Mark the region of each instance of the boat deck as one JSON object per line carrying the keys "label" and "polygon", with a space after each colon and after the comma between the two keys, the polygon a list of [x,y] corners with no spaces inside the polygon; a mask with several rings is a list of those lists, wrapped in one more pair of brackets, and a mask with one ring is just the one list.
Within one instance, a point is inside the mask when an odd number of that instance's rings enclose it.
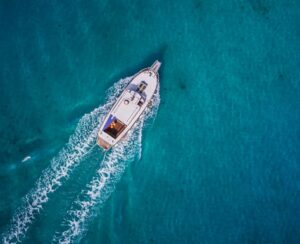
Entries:
{"label": "boat deck", "polygon": [[126,134],[139,118],[149,103],[156,90],[159,79],[158,74],[158,70],[160,66],[160,62],[156,61],[151,67],[146,69],[142,70],[135,75],[129,84],[125,89],[111,110],[107,115],[98,133],[98,137],[97,142],[102,148],[107,149],[114,145]]}

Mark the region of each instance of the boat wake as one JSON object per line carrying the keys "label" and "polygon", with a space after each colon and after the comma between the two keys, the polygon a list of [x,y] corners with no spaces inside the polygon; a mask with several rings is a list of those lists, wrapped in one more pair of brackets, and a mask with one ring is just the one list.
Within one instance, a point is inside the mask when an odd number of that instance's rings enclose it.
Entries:
{"label": "boat wake", "polygon": [[60,235],[59,233],[54,237],[53,242],[64,243],[70,243],[79,238],[86,228],[86,223],[89,218],[92,217],[95,206],[99,204],[103,204],[113,191],[116,182],[118,182],[125,169],[126,165],[136,157],[136,153],[138,150],[140,142],[136,143],[137,135],[140,131],[141,126],[139,125],[138,133],[135,129],[130,137],[116,145],[112,150],[105,155],[101,163],[101,167],[97,172],[97,174],[86,187],[86,188],[72,205],[70,210],[67,212],[67,216],[62,225],[67,228]]}
{"label": "boat wake", "polygon": [[25,236],[28,229],[42,209],[42,207],[49,199],[49,194],[56,191],[70,175],[71,172],[91,150],[95,145],[97,135],[101,122],[104,118],[104,116],[109,110],[118,96],[131,79],[131,77],[117,81],[113,87],[108,90],[107,103],[103,106],[98,107],[91,112],[83,116],[78,123],[74,133],[70,138],[68,142],[58,154],[57,156],[52,159],[49,167],[45,169],[40,177],[35,184],[34,188],[23,198],[21,206],[16,211],[8,227],[6,232],[2,234],[2,243],[13,243],[20,242]]}
{"label": "boat wake", "polygon": [[155,94],[151,110],[148,109],[143,117],[128,134],[126,139],[120,142],[107,153],[104,156],[95,177],[87,185],[85,190],[81,192],[76,201],[72,205],[65,218],[62,224],[63,231],[56,233],[53,239],[53,243],[68,243],[80,241],[86,231],[89,220],[96,216],[96,210],[98,207],[102,207],[105,202],[114,190],[116,184],[120,179],[125,170],[126,166],[135,159],[140,159],[142,151],[142,131],[144,126],[144,122],[149,118],[152,118],[156,116],[157,110],[160,102],[159,91]]}

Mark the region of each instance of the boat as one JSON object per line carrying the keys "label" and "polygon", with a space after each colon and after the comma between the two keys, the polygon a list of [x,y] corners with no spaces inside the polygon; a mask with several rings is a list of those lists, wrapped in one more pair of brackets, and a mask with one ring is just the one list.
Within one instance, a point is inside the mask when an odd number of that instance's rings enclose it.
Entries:
{"label": "boat", "polygon": [[158,71],[162,63],[157,60],[150,67],[143,69],[134,75],[111,109],[105,117],[104,121],[102,123],[99,131],[97,135],[97,144],[105,150],[108,150],[114,146],[124,138],[128,132],[139,119],[145,110],[151,103],[153,96],[157,89],[159,81],[159,76]]}

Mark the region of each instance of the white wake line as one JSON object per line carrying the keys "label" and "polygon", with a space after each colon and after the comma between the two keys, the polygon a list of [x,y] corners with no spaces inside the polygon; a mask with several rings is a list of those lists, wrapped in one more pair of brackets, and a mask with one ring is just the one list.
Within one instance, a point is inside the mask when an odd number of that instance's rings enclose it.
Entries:
{"label": "white wake line", "polygon": [[85,229],[88,220],[92,217],[93,211],[96,205],[103,205],[113,191],[116,183],[118,182],[125,170],[128,163],[134,159],[137,154],[140,158],[141,138],[143,123],[139,123],[138,127],[127,139],[121,142],[105,155],[101,163],[101,167],[97,172],[97,176],[93,178],[91,182],[86,186],[86,190],[82,192],[78,198],[73,204],[62,224],[66,225],[68,229],[63,232],[59,235],[54,237],[53,242],[64,243],[69,243],[81,237]]}
{"label": "white wake line", "polygon": [[6,232],[2,234],[2,243],[13,243],[20,242],[25,235],[28,229],[35,219],[41,210],[44,203],[46,203],[49,199],[48,195],[56,191],[62,184],[64,179],[68,178],[70,173],[79,163],[86,154],[93,148],[100,125],[99,118],[105,115],[120,91],[125,87],[131,77],[118,81],[108,92],[108,102],[104,105],[87,114],[82,117],[78,124],[74,134],[70,138],[67,144],[59,153],[56,157],[51,160],[51,166],[45,170],[37,181],[34,188],[23,198],[23,203],[16,211]]}
{"label": "white wake line", "polygon": [[131,132],[126,139],[112,148],[112,151],[105,155],[102,161],[100,169],[97,172],[97,176],[93,178],[91,182],[86,187],[87,189],[81,193],[77,200],[73,203],[62,224],[62,227],[67,227],[67,229],[61,233],[56,233],[53,239],[53,243],[61,243],[65,244],[80,240],[85,232],[88,222],[93,217],[93,213],[98,204],[102,207],[105,202],[113,192],[116,184],[119,180],[124,172],[127,165],[134,160],[137,155],[140,160],[142,151],[142,131],[144,126],[144,122],[149,118],[153,118],[155,119],[160,102],[159,91],[159,86],[157,92],[153,100],[153,108],[146,110],[144,115],[140,120],[140,121]]}
{"label": "white wake line", "polygon": [[[46,169],[41,176],[37,181],[33,190],[32,190],[24,197],[22,206],[17,210],[11,222],[11,225],[7,233],[4,233],[3,238],[3,243],[11,243],[20,241],[24,236],[28,229],[30,225],[33,221],[42,208],[43,204],[48,201],[48,197],[49,193],[52,193],[58,189],[61,185],[64,178],[68,177],[70,172],[80,161],[89,151],[93,145],[96,137],[97,131],[98,130],[94,129],[87,139],[78,144],[74,144],[67,149],[63,149],[56,158],[53,159],[51,163],[51,167]],[[72,142],[72,138],[70,141]]]}

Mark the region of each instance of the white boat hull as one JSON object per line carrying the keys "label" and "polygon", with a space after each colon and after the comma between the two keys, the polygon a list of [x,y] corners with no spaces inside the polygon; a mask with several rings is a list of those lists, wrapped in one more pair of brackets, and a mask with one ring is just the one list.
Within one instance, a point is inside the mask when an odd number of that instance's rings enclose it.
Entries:
{"label": "white boat hull", "polygon": [[143,69],[135,75],[122,93],[109,112],[106,116],[102,124],[98,133],[97,142],[99,146],[106,150],[117,144],[127,133],[139,119],[149,104],[157,88],[159,80],[158,70],[161,64],[158,60],[149,68]]}

